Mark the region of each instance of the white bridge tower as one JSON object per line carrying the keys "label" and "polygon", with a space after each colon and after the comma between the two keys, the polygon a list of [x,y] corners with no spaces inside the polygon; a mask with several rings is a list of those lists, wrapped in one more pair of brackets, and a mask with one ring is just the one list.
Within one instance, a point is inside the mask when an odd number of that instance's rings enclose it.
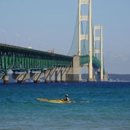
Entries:
{"label": "white bridge tower", "polygon": [[[100,81],[103,81],[104,80],[103,73],[104,66],[103,61],[104,57],[103,59],[103,27],[101,26],[94,26],[94,55],[96,58],[96,54],[100,54],[100,59],[101,67],[99,71],[100,71]],[[100,48],[96,48],[96,42],[99,41],[100,43]],[[99,30],[100,32],[100,36],[97,36],[96,34],[96,30]]]}
{"label": "white bridge tower", "polygon": [[[90,61],[88,67],[88,81],[93,81],[93,74],[92,59],[92,0],[79,0],[78,5],[78,54],[80,57],[81,53],[81,41],[84,40],[88,40],[89,46],[88,55],[89,53]],[[88,21],[88,35],[86,34],[81,34],[81,22],[83,21]],[[88,15],[82,15],[81,12],[81,8],[83,4],[87,4],[88,6]]]}

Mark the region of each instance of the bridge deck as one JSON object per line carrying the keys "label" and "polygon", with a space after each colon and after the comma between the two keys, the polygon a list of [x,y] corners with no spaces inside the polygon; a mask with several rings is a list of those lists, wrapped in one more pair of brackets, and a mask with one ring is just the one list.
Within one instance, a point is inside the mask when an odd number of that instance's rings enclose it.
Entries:
{"label": "bridge deck", "polygon": [[55,66],[72,66],[72,63],[73,57],[64,55],[58,54],[42,51],[32,49],[10,45],[0,43],[0,73],[3,73],[1,72],[7,73],[10,69],[14,71],[26,71],[28,72],[30,70],[41,70],[41,71],[45,68],[53,68]]}

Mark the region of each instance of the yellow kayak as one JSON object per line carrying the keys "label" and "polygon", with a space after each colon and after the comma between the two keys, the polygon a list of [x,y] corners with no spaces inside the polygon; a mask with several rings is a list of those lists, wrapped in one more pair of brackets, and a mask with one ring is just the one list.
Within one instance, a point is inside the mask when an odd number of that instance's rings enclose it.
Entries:
{"label": "yellow kayak", "polygon": [[38,101],[44,102],[57,103],[73,103],[70,101],[65,101],[61,99],[53,100],[48,99],[44,98],[37,98]]}

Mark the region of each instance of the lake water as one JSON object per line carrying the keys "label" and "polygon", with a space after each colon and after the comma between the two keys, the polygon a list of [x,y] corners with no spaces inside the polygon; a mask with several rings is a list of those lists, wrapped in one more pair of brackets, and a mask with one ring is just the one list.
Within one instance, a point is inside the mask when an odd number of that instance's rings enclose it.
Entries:
{"label": "lake water", "polygon": [[[11,83],[7,85],[0,84],[0,130],[130,130],[130,83],[110,82],[94,82],[90,83],[85,82],[81,83],[47,83],[49,84],[43,83],[37,84],[29,83],[21,84]],[[35,99],[39,97],[50,99],[59,99],[64,98],[64,94],[68,94],[70,99],[77,103],[63,104],[40,102]]]}

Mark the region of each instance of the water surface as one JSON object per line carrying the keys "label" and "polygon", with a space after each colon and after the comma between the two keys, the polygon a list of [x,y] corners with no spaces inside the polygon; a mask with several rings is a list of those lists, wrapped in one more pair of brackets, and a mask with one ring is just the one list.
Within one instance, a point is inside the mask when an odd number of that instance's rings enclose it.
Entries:
{"label": "water surface", "polygon": [[[43,83],[37,84],[30,83],[20,84],[13,83],[6,85],[0,84],[0,130],[129,130],[130,128],[130,83],[119,83],[105,82],[101,83],[101,82],[88,83],[84,82],[85,83],[51,83],[47,84]],[[35,99],[38,97],[52,99],[59,99],[64,98],[65,93],[69,94],[69,98],[77,102],[78,103],[66,104],[61,104],[40,102]]]}

